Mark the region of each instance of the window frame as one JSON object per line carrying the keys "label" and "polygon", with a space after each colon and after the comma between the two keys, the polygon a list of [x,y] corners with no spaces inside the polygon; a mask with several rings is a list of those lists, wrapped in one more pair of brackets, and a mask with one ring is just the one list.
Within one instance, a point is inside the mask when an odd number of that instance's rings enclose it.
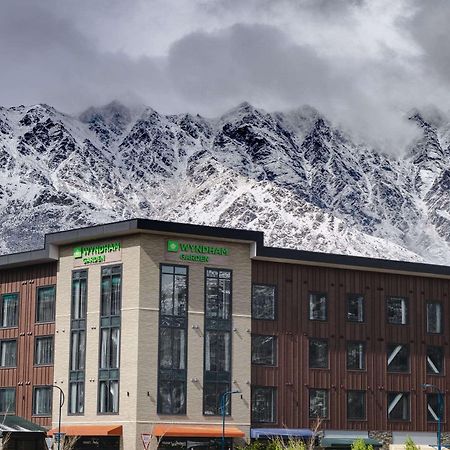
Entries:
{"label": "window frame", "polygon": [[[52,416],[53,394],[53,390],[52,386],[44,385],[35,385],[33,386],[32,397],[32,416],[35,417],[50,417]],[[36,390],[38,389],[47,389],[50,393],[50,409],[48,414],[40,414],[36,413]]]}
{"label": "window frame", "polygon": [[[251,423],[277,423],[277,400],[278,390],[276,386],[262,386],[258,385],[251,387],[251,411],[250,409],[251,417]],[[271,416],[272,420],[259,420],[255,419],[254,412],[253,413],[254,399],[255,391],[260,390],[270,392],[271,396],[271,407],[272,405]]]}
{"label": "window frame", "polygon": [[[54,364],[54,346],[55,342],[54,335],[36,335],[34,341],[34,351],[33,362],[33,366],[38,367],[46,367],[53,366]],[[49,339],[47,338],[51,338],[52,344],[52,362],[50,363],[38,364],[36,360],[37,354],[37,343],[39,339]]]}
{"label": "window frame", "polygon": [[[350,389],[352,390],[347,390],[346,395],[346,417],[347,421],[356,421],[360,422],[363,421],[367,421],[367,391],[362,390],[358,390]],[[353,394],[354,393],[362,394],[363,398],[363,407],[364,413],[363,417],[350,417],[349,412],[349,394]]]}
{"label": "window frame", "polygon": [[[330,368],[330,351],[329,340],[325,338],[313,338],[313,337],[308,339],[308,369],[319,370],[329,370]],[[326,366],[324,367],[311,366],[311,344],[314,342],[321,342],[326,344],[326,353],[327,351]]]}
{"label": "window frame", "polygon": [[[158,320],[158,332],[157,387],[157,401],[156,410],[158,415],[166,415],[185,416],[187,412],[188,397],[187,392],[188,387],[187,382],[188,346],[188,333],[189,301],[190,288],[189,290],[189,265],[171,264],[173,263],[159,263]],[[184,316],[172,314],[162,314],[161,302],[162,300],[162,290],[163,266],[169,266],[173,268],[173,276],[176,276],[175,268],[180,268],[185,269],[186,294],[186,300]],[[184,353],[184,369],[165,368],[161,368],[161,329],[166,329],[171,330],[171,335],[174,329],[180,329],[184,330],[184,336],[185,344]],[[160,390],[164,384],[169,384],[172,388],[178,383],[182,383],[184,391],[184,405],[180,412],[163,412]],[[173,341],[172,343],[172,352],[173,350]]]}
{"label": "window frame", "polygon": [[[308,291],[308,320],[314,322],[326,322],[328,321],[329,311],[329,297],[327,292],[321,291]],[[312,295],[323,296],[325,297],[325,318],[316,319],[311,317],[312,310],[311,307],[311,297]]]}
{"label": "window frame", "polygon": [[[365,341],[346,341],[346,370],[348,371],[363,372],[367,371],[367,346]],[[349,345],[351,345],[352,344],[358,344],[358,345],[362,344],[363,348],[363,367],[361,368],[350,368],[348,363],[349,361]]]}
{"label": "window frame", "polygon": [[[330,395],[329,394],[329,389],[317,388],[309,388],[308,391],[308,416],[306,416],[310,419],[316,419],[329,420],[330,416],[329,399]],[[326,396],[325,398],[326,402],[326,416],[322,417],[317,415],[315,416],[311,414],[311,400],[312,392],[318,392],[316,391],[321,391],[325,392]]]}
{"label": "window frame", "polygon": [[[86,382],[86,361],[87,339],[87,313],[89,298],[89,270],[86,268],[82,268],[71,271],[71,283],[70,336],[69,366],[68,381],[68,389],[67,416],[83,416],[85,412]],[[74,280],[80,280],[84,279],[86,286],[86,298],[84,304],[83,313],[82,317],[75,318],[75,304],[73,292]],[[83,331],[84,337],[83,369],[79,368],[81,359],[77,358],[78,369],[72,369],[73,349],[73,338],[74,334],[78,334],[78,356],[80,356],[80,335]],[[70,412],[72,390],[71,387],[76,384],[76,391],[78,395],[81,384],[83,387],[83,412]],[[77,302],[81,299],[77,297]],[[83,277],[80,275],[86,275]]]}
{"label": "window frame", "polygon": [[[406,423],[411,422],[411,399],[410,394],[409,392],[399,391],[388,391],[386,394],[386,405],[387,407],[386,412],[387,420],[391,421],[396,422]],[[406,396],[408,407],[408,418],[404,419],[392,418],[389,417],[389,396],[392,395],[399,395],[397,394],[401,394],[405,396]]]}
{"label": "window frame", "polygon": [[[440,301],[434,301],[430,300],[425,302],[425,309],[426,329],[426,333],[432,335],[440,335],[444,334],[444,326],[445,322],[444,317],[444,306],[442,302]],[[440,323],[441,331],[439,332],[435,332],[429,331],[429,322],[428,309],[428,305],[432,305],[430,304],[436,304],[440,306],[441,312],[441,318]]]}
{"label": "window frame", "polygon": [[440,395],[442,403],[441,406],[442,413],[441,422],[444,423],[446,422],[446,415],[445,400],[445,396],[446,395],[435,392],[427,392],[425,398],[426,396],[426,407],[427,419],[427,423],[437,423],[439,419],[430,419],[429,416],[431,414],[428,408],[430,404],[429,400],[432,396],[433,397],[437,399]]}
{"label": "window frame", "polygon": [[[426,375],[442,377],[443,375],[444,377],[446,372],[445,361],[445,348],[444,346],[436,345],[427,345],[426,348],[426,358],[425,362],[426,368]],[[432,348],[439,348],[442,352],[442,371],[438,373],[432,372],[429,371],[429,367],[428,358],[429,357],[428,350],[428,349]]]}
{"label": "window frame", "polygon": [[[410,319],[410,308],[409,299],[408,297],[391,295],[386,297],[385,304],[386,323],[389,325],[400,326],[407,326],[411,323],[409,323]],[[405,308],[405,323],[390,322],[389,318],[389,302],[390,300],[394,300],[397,299],[404,300]]]}
{"label": "window frame", "polygon": [[[121,314],[123,298],[123,264],[112,263],[100,267],[100,293],[99,297],[100,301],[99,324],[98,355],[98,361],[97,404],[97,415],[105,416],[108,415],[120,415],[120,374],[121,354],[122,328],[121,324],[122,320]],[[112,288],[112,279],[113,275],[118,275],[112,270],[120,268],[119,275],[120,273],[120,306],[118,315],[102,315],[102,306],[103,298],[102,294],[103,284],[103,276],[110,276]],[[108,330],[108,341],[110,341],[111,335],[111,331],[116,328],[119,328],[118,357],[118,368],[101,368],[102,352],[102,333],[104,329]],[[111,411],[101,412],[101,386],[104,382],[108,382],[108,386],[113,382],[117,382],[117,411]],[[112,318],[118,318],[118,325],[112,325]],[[103,275],[103,271],[110,269],[111,272],[107,275]],[[109,325],[103,325],[102,320],[109,320]],[[113,376],[110,372],[117,372],[117,376]],[[108,376],[104,377],[102,372],[107,372]],[[107,352],[109,360],[110,352],[110,348]],[[111,308],[109,308],[109,313],[111,312]]]}
{"label": "window frame", "polygon": [[[18,328],[19,326],[20,312],[21,300],[20,296],[20,292],[5,292],[0,295],[0,329],[11,329]],[[3,320],[3,307],[4,297],[10,295],[15,295],[17,298],[17,307],[15,321],[15,325],[9,326],[2,326]]]}
{"label": "window frame", "polygon": [[13,391],[14,393],[14,408],[10,410],[3,411],[2,412],[0,407],[0,414],[7,415],[16,415],[17,403],[17,391],[16,387],[12,386],[6,386],[4,387],[0,387],[0,392],[3,391]]}
{"label": "window frame", "polygon": [[[203,347],[203,389],[202,416],[215,417],[221,416],[220,411],[216,410],[218,414],[210,414],[206,413],[206,386],[215,386],[214,391],[219,392],[221,385],[227,385],[226,391],[231,390],[232,358],[233,347],[232,330],[233,304],[233,270],[228,268],[208,267],[204,267],[204,309],[205,313]],[[218,278],[220,281],[220,271],[229,272],[230,288],[229,313],[228,319],[214,318],[209,318],[206,314],[208,290],[207,285],[208,276],[208,271],[219,271]],[[206,351],[207,349],[206,340],[208,332],[219,332],[228,333],[229,337],[229,371],[206,371]],[[232,413],[232,396],[229,396],[226,408],[225,416],[230,416]]]}
{"label": "window frame", "polygon": [[[348,322],[357,324],[358,323],[365,323],[366,321],[365,306],[365,296],[364,294],[352,293],[348,293],[347,296],[347,300],[346,304],[347,308],[346,315],[346,321]],[[354,297],[362,298],[362,320],[354,320],[349,318],[349,310],[350,302]]]}
{"label": "window frame", "polygon": [[[56,284],[49,284],[47,285],[37,286],[35,296],[36,294],[35,301],[35,323],[38,324],[55,323],[56,313]],[[39,321],[38,319],[39,309],[38,304],[39,306],[39,291],[48,288],[53,288],[54,292],[53,309],[53,320],[47,321]]]}
{"label": "window frame", "polygon": [[[411,373],[411,351],[410,346],[409,344],[399,343],[387,343],[386,346],[386,371],[389,375],[389,373],[394,374],[407,374]],[[406,370],[395,370],[389,369],[389,356],[392,355],[393,351],[390,354],[388,349],[391,345],[392,347],[397,346],[402,346],[402,348],[395,356],[392,360],[391,363],[392,363],[401,351],[405,348],[408,352],[407,357],[407,361],[408,361]]]}
{"label": "window frame", "polygon": [[[0,339],[0,370],[3,369],[13,369],[18,367],[18,338],[7,338],[5,339]],[[14,342],[15,344],[15,365],[1,365],[1,361],[2,345],[8,342]]]}
{"label": "window frame", "polygon": [[[278,320],[278,287],[276,284],[264,283],[252,283],[251,300],[251,319],[253,320],[270,321],[274,321]],[[271,287],[274,291],[273,306],[273,318],[267,318],[255,317],[254,312],[254,290],[255,286]]]}
{"label": "window frame", "polygon": [[[278,337],[274,335],[252,334],[251,337],[251,364],[253,365],[267,367],[278,367]],[[268,364],[267,363],[255,362],[253,359],[253,352],[254,348],[253,347],[255,338],[272,338],[272,362]]]}

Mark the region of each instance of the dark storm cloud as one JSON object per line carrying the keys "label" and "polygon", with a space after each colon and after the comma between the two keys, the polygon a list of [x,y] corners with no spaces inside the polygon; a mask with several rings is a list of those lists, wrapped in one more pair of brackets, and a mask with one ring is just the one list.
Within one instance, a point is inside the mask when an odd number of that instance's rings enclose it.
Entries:
{"label": "dark storm cloud", "polygon": [[16,0],[3,0],[0,4],[0,105],[48,103],[64,111],[77,112],[91,105],[106,103],[113,99],[144,103],[163,112],[189,111],[211,116],[219,114],[245,100],[268,110],[282,110],[310,103],[334,121],[376,140],[382,136],[398,147],[411,132],[403,117],[409,108],[433,104],[447,111],[449,100],[449,39],[438,30],[445,30],[442,18],[449,7],[445,2],[437,0],[438,10],[429,11],[406,0],[392,3],[386,0],[361,1],[327,0],[151,0],[131,0],[127,2],[99,0],[94,4],[86,0],[76,2]]}
{"label": "dark storm cloud", "polygon": [[416,9],[416,14],[408,21],[404,23],[423,50],[422,62],[425,66],[425,70],[438,75],[446,85],[450,85],[450,35],[449,31],[450,23],[450,2],[447,0],[431,0],[427,2],[416,0],[412,3]]}

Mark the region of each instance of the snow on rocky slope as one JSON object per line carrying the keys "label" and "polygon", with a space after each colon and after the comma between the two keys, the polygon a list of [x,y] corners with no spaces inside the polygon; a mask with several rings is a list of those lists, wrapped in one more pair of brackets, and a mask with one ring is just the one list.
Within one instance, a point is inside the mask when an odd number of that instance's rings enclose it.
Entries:
{"label": "snow on rocky slope", "polygon": [[210,119],[188,114],[163,115],[150,108],[129,108],[114,102],[101,108],[90,108],[78,117],[68,116],[47,105],[23,106],[0,109],[0,253],[42,247],[43,233],[134,217],[139,217],[261,230],[265,232],[266,245],[387,258],[449,264],[450,258],[450,123],[441,117],[437,120],[426,120],[417,110],[409,117],[421,131],[421,136],[413,142],[409,154],[401,158],[387,156],[357,141],[331,123],[315,109],[307,107],[288,112],[268,113],[244,103],[218,118]]}

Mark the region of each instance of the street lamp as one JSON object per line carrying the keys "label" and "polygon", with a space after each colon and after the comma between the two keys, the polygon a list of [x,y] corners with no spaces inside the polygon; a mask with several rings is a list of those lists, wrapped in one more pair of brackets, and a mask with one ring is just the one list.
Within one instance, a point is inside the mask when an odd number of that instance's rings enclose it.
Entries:
{"label": "street lamp", "polygon": [[60,450],[61,436],[61,416],[62,406],[64,405],[65,397],[63,390],[58,386],[56,385],[50,385],[49,387],[55,388],[59,390],[60,394],[59,395],[59,409],[58,428],[58,450]]}
{"label": "street lamp", "polygon": [[232,391],[228,391],[224,392],[221,396],[221,403],[222,423],[222,435],[221,446],[221,450],[225,450],[225,423],[226,405],[226,401],[227,397],[232,395],[233,394],[238,394],[242,392],[238,390],[234,390]]}
{"label": "street lamp", "polygon": [[443,399],[443,395],[440,389],[436,386],[432,384],[422,384],[423,389],[431,388],[429,389],[434,389],[437,391],[438,399],[438,419],[437,436],[438,450],[441,450],[441,429],[442,411]]}

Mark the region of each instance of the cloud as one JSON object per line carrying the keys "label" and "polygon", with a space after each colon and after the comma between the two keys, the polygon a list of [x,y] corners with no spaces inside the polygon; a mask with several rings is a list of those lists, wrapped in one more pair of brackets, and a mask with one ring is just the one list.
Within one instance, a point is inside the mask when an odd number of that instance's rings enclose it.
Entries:
{"label": "cloud", "polygon": [[411,127],[403,117],[409,109],[432,104],[445,111],[450,103],[450,47],[444,26],[448,4],[442,0],[435,0],[437,7],[426,9],[416,0],[370,0],[245,0],[131,0],[127,2],[112,0],[65,2],[56,1],[3,0],[0,7],[0,86],[0,104],[11,105],[46,102],[66,112],[74,112],[115,99],[144,103],[167,114],[188,111],[214,117],[244,100],[267,110],[281,110],[311,104],[337,123],[374,141],[387,140],[392,151],[398,151],[411,136]]}

